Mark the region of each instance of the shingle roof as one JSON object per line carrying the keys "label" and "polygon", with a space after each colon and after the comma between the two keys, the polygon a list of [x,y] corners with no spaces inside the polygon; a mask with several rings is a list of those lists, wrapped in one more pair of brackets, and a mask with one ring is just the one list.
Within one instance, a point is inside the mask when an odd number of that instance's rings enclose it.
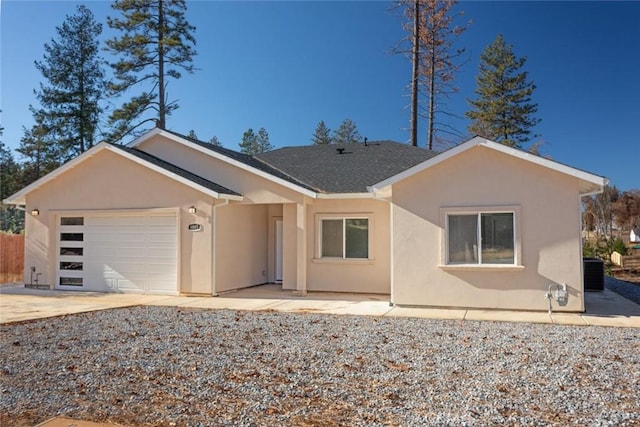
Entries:
{"label": "shingle roof", "polygon": [[145,152],[132,148],[121,145],[111,144],[111,146],[124,151],[137,157],[153,164],[203,187],[220,194],[238,196],[242,195],[223,186],[208,180],[195,174]]}
{"label": "shingle roof", "polygon": [[316,191],[316,189],[306,184],[302,181],[281,171],[262,161],[256,157],[226,148],[218,146],[198,140],[170,130],[165,130],[165,131],[212,151],[216,152],[254,168],[278,178],[282,179],[311,191]]}
{"label": "shingle roof", "polygon": [[[366,144],[358,143],[339,145],[334,144],[320,145],[287,147],[259,154],[254,157],[291,177],[305,183],[316,191],[323,193],[362,193],[367,192],[367,187],[384,180],[435,156],[437,153],[410,145],[387,141],[374,141]],[[342,155],[337,151],[344,148]]]}

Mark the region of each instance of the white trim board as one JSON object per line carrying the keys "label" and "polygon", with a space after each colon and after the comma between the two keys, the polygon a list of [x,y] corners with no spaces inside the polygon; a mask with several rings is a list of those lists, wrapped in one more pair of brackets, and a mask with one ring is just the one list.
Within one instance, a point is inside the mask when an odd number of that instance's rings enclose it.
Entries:
{"label": "white trim board", "polygon": [[32,191],[41,187],[50,181],[55,179],[62,174],[102,151],[107,150],[122,156],[141,165],[214,198],[240,201],[244,198],[240,196],[219,193],[198,184],[139,157],[120,149],[105,142],[101,142],[73,159],[4,200],[3,202],[9,204],[25,204],[25,196]]}
{"label": "white trim board", "polygon": [[132,148],[148,140],[153,137],[158,135],[188,147],[199,152],[222,161],[258,176],[283,186],[289,189],[305,195],[311,198],[317,198],[317,193],[270,174],[224,155],[213,150],[208,149],[176,135],[172,133],[155,127],[154,129],[126,145]]}
{"label": "white trim board", "polygon": [[468,141],[395,175],[373,185],[367,188],[371,192],[380,192],[398,182],[447,160],[472,148],[480,146],[495,150],[503,153],[553,170],[582,180],[600,187],[607,185],[609,180],[603,177],[580,170],[521,150],[503,145],[478,136],[476,136]]}

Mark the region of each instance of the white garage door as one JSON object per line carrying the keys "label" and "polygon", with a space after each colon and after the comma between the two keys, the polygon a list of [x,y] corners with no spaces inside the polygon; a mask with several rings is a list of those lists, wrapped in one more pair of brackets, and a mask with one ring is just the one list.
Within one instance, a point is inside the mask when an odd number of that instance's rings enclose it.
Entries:
{"label": "white garage door", "polygon": [[71,289],[112,292],[159,293],[177,293],[177,235],[175,214],[154,215],[142,214],[132,215],[93,214],[84,216],[62,216],[59,220],[58,245],[58,267],[57,288],[62,289]]}

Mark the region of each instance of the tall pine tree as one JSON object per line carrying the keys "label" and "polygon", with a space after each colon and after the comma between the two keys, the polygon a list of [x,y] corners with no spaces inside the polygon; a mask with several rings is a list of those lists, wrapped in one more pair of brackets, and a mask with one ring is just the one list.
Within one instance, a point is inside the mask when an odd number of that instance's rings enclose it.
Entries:
{"label": "tall pine tree", "polygon": [[194,47],[196,43],[194,36],[195,27],[189,24],[185,18],[186,0],[116,0],[112,5],[113,9],[122,13],[122,18],[108,17],[107,22],[112,29],[122,31],[122,36],[107,40],[107,50],[121,58],[112,65],[117,82],[111,85],[111,90],[114,95],[119,95],[135,86],[142,85],[141,92],[112,113],[110,123],[113,128],[113,140],[119,140],[131,133],[147,122],[154,121],[159,128],[166,128],[166,119],[178,106],[176,101],[169,101],[167,92],[168,78],[178,79],[182,76],[179,70],[194,73],[193,58],[196,54]]}
{"label": "tall pine tree", "polygon": [[[412,64],[410,138],[411,145],[418,146],[418,116],[427,117],[427,135],[426,148],[432,149],[438,133],[456,134],[455,130],[437,118],[440,114],[451,115],[446,111],[443,99],[459,90],[452,84],[460,65],[459,60],[466,49],[453,47],[459,36],[466,30],[466,26],[457,26],[453,24],[454,19],[462,15],[462,11],[454,13],[452,9],[458,1],[440,0],[401,0],[399,5],[403,7],[405,19],[404,28],[408,33],[408,37],[404,40],[410,44],[410,55]],[[423,94],[427,97],[423,109],[424,113],[419,115],[420,98]],[[403,48],[400,52],[407,52]]]}
{"label": "tall pine tree", "polygon": [[531,130],[540,120],[533,115],[537,112],[537,104],[532,102],[532,95],[536,87],[533,82],[528,81],[528,73],[520,70],[526,62],[526,58],[517,58],[513,52],[513,46],[505,43],[501,34],[494,41],[483,50],[480,58],[479,73],[476,78],[477,87],[475,93],[479,96],[473,100],[468,100],[472,110],[464,114],[473,121],[469,128],[470,132],[509,146],[521,148],[523,144],[530,141]]}
{"label": "tall pine tree", "polygon": [[44,45],[45,53],[42,61],[36,61],[35,66],[46,79],[35,92],[41,106],[37,114],[42,115],[39,119],[49,132],[48,138],[59,146],[60,161],[65,161],[81,153],[92,146],[97,142],[100,116],[103,110],[100,105],[105,88],[104,61],[99,55],[99,37],[102,31],[102,25],[96,22],[92,13],[87,7],[79,5],[74,15],[68,15],[62,25],[56,28],[57,37]]}
{"label": "tall pine tree", "polygon": [[315,145],[320,145],[329,144],[333,141],[330,135],[330,129],[326,125],[324,121],[320,121],[317,126],[315,131],[312,137],[312,143]]}
{"label": "tall pine tree", "polygon": [[[20,211],[16,207],[3,204],[2,200],[18,191],[20,187],[19,177],[20,173],[20,165],[16,162],[12,152],[0,138],[0,230],[12,233],[19,233],[24,227],[24,211]],[[2,137],[4,128],[0,125],[0,137]]]}
{"label": "tall pine tree", "polygon": [[239,144],[242,153],[253,155],[261,153],[273,149],[273,146],[270,144],[268,132],[264,128],[260,128],[257,134],[250,127],[243,135],[241,143]]}
{"label": "tall pine tree", "polygon": [[63,163],[61,152],[62,148],[60,145],[56,144],[54,132],[48,127],[44,119],[45,114],[41,111],[32,110],[34,117],[36,123],[29,129],[23,127],[24,134],[17,150],[23,157],[21,180],[21,185],[26,186],[52,171]]}
{"label": "tall pine tree", "polygon": [[362,137],[359,132],[355,123],[350,119],[348,118],[343,121],[339,127],[334,133],[332,138],[334,143],[338,144],[353,143],[357,143],[362,141]]}

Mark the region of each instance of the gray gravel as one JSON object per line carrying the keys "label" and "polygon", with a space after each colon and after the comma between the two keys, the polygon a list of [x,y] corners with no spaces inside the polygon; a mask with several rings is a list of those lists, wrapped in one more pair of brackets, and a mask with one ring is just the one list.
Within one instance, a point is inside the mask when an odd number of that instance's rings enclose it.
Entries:
{"label": "gray gravel", "polygon": [[133,425],[367,425],[438,426],[537,425],[640,425],[640,329],[511,323],[434,320],[262,312],[215,311],[169,307],[133,307],[1,326],[0,361],[0,425],[31,425],[56,415]]}
{"label": "gray gravel", "polygon": [[640,305],[640,286],[608,276],[605,276],[605,287],[634,302]]}

